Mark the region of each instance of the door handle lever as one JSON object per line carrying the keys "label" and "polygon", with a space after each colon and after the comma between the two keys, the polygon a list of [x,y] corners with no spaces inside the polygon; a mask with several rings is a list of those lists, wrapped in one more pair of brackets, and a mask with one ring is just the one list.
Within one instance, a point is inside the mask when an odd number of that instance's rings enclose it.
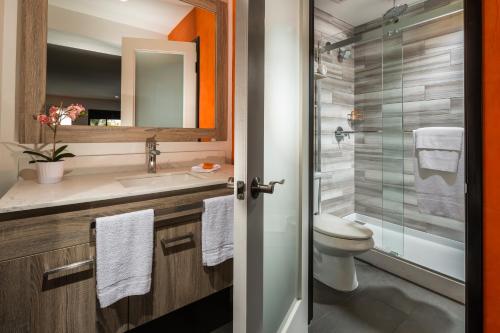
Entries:
{"label": "door handle lever", "polygon": [[260,177],[255,177],[252,182],[251,187],[251,194],[253,198],[258,198],[259,194],[262,193],[272,194],[274,193],[274,189],[276,184],[281,184],[281,185],[285,183],[285,180],[283,179],[279,181],[270,181],[268,185],[262,184],[261,181]]}

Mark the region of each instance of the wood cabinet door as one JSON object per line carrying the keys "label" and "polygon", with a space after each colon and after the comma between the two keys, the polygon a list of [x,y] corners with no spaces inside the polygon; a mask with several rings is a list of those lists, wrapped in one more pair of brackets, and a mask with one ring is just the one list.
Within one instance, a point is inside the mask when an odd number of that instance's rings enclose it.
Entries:
{"label": "wood cabinet door", "polygon": [[129,297],[129,314],[130,328],[135,327],[187,305],[232,285],[232,259],[218,266],[209,268],[203,266],[202,261],[201,236],[201,223],[199,214],[188,221],[168,225],[157,230],[155,234],[155,243],[152,286],[150,293],[142,296]]}
{"label": "wood cabinet door", "polygon": [[[95,283],[93,277],[93,263],[82,264],[93,257],[93,248],[89,245],[82,245],[61,250],[53,251],[0,263],[0,300],[1,308],[0,312],[1,332],[95,332]],[[75,263],[83,263],[74,269],[46,274],[52,270]]]}
{"label": "wood cabinet door", "polygon": [[[118,303],[113,307],[102,310],[96,307],[96,287],[93,260],[95,253],[95,248],[91,243],[72,247],[8,261],[0,262],[0,332],[10,333],[17,332],[77,333],[108,332],[124,332],[128,327],[127,323],[114,318],[126,318],[127,314],[116,310],[120,305],[126,312],[128,303],[124,305]],[[97,316],[99,316],[99,326]]]}

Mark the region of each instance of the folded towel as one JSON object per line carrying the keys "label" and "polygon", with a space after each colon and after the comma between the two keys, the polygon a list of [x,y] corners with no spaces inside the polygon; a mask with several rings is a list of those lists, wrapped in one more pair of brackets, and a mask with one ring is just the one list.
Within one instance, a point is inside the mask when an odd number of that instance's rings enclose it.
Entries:
{"label": "folded towel", "polygon": [[419,167],[423,169],[428,169],[456,173],[458,169],[458,165],[463,145],[463,128],[451,127],[431,127],[418,129],[414,131],[414,141],[417,158],[418,156]]}
{"label": "folded towel", "polygon": [[233,257],[233,233],[234,211],[234,195],[212,198],[204,200],[204,210],[202,216],[202,257],[204,266],[215,266]]}
{"label": "folded towel", "polygon": [[190,169],[194,172],[201,173],[208,173],[216,171],[220,169],[221,167],[221,165],[217,164],[214,165],[213,168],[209,169],[205,169],[201,166],[203,166],[203,164],[199,164],[199,165],[194,166]]}
{"label": "folded towel", "polygon": [[141,211],[106,217],[96,218],[96,265],[97,295],[102,309],[123,298],[134,295],[142,295],[149,292],[151,283],[154,225],[154,210]]}
{"label": "folded towel", "polygon": [[418,150],[417,152],[418,160],[420,168],[425,169],[447,172],[456,173],[458,169],[458,166],[460,157],[460,153],[456,151],[436,150]]}
{"label": "folded towel", "polygon": [[[422,152],[424,152],[424,158],[431,159],[442,159],[443,153],[447,153],[447,151],[434,150],[418,150],[415,143],[415,155],[413,161],[415,177],[415,186],[419,211],[422,213],[450,218],[461,221],[465,221],[465,197],[464,193],[465,187],[465,166],[464,145],[461,143],[461,152],[451,151],[448,152],[456,153],[458,161],[455,172],[443,171],[436,168],[422,168],[421,157]],[[455,157],[445,158],[435,163],[441,163],[441,166],[453,166],[450,160]],[[416,141],[416,134],[414,138]]]}
{"label": "folded towel", "polygon": [[415,135],[415,143],[416,149],[445,150],[456,151],[460,152],[462,150],[463,140],[463,135],[464,131],[463,128],[457,127],[429,127],[427,128],[421,128],[414,131]]}

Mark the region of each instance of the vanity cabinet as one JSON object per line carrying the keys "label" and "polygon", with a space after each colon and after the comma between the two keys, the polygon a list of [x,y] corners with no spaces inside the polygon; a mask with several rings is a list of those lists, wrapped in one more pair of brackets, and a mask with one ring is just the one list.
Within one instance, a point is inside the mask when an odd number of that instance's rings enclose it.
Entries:
{"label": "vanity cabinet", "polygon": [[[69,332],[73,333],[112,332],[124,332],[230,286],[232,282],[232,260],[213,268],[207,268],[202,265],[201,240],[202,199],[233,193],[223,185],[200,188],[139,197],[129,198],[28,212],[0,214],[0,332]],[[96,295],[95,264],[95,218],[148,208],[155,208],[155,240],[152,283],[151,291],[145,295],[126,298],[104,309],[100,308]]]}

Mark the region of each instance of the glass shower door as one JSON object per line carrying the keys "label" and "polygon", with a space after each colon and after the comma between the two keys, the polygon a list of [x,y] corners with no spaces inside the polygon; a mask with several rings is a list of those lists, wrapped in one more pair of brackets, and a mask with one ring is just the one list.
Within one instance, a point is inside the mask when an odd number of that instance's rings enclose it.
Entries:
{"label": "glass shower door", "polygon": [[397,23],[391,19],[383,21],[382,37],[382,145],[382,249],[394,255],[404,256],[404,144],[403,121],[403,101],[404,97],[403,86],[403,61],[402,34],[397,27]]}

